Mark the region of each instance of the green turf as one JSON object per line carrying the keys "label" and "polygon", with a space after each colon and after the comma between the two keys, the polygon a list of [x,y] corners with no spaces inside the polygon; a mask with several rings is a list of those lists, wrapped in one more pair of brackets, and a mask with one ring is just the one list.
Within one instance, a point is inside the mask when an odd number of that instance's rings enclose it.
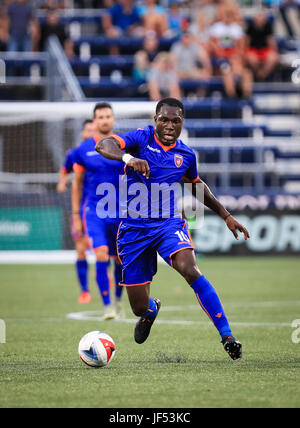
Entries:
{"label": "green turf", "polygon": [[[270,407],[300,407],[300,344],[294,344],[291,339],[293,328],[280,324],[291,324],[294,319],[300,319],[300,268],[299,259],[261,258],[209,258],[198,261],[201,269],[216,287],[225,307],[228,318],[232,322],[235,335],[244,343],[244,359],[234,363],[223,351],[218,334],[198,305],[193,293],[176,272],[167,266],[161,266],[152,286],[152,295],[160,298],[165,308],[159,315],[159,320],[172,321],[192,321],[197,324],[185,325],[155,324],[150,337],[144,345],[136,345],[133,339],[133,324],[110,321],[78,321],[66,319],[67,313],[85,311],[102,311],[91,268],[91,285],[94,301],[90,306],[77,305],[78,288],[72,266],[17,266],[0,266],[0,318],[7,322],[7,344],[0,344],[0,407],[72,407],[129,408]],[[116,356],[109,367],[97,370],[84,366],[77,354],[77,345],[82,335],[93,330],[103,330],[114,338],[117,348]],[[128,307],[126,295],[127,318],[133,318]],[[250,323],[263,323],[250,327]]]}

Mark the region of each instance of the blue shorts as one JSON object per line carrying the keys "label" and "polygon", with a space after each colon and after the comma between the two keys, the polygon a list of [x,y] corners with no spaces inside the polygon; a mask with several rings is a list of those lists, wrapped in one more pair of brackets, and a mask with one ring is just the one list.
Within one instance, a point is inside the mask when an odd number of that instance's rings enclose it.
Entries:
{"label": "blue shorts", "polygon": [[191,239],[186,221],[178,218],[171,218],[166,220],[158,221],[155,226],[149,224],[149,220],[143,221],[142,219],[137,226],[129,223],[121,223],[120,226],[117,240],[118,254],[123,266],[123,277],[121,285],[126,286],[132,286],[143,285],[151,283],[157,271],[157,253],[172,267],[172,257],[178,252],[184,249],[189,248],[195,249]]}
{"label": "blue shorts", "polygon": [[90,240],[91,246],[94,250],[105,246],[109,248],[109,255],[113,257],[117,257],[117,248],[116,243],[120,219],[109,219],[111,218],[102,219],[97,216],[96,209],[92,207],[88,207],[86,214],[85,220],[89,238]]}

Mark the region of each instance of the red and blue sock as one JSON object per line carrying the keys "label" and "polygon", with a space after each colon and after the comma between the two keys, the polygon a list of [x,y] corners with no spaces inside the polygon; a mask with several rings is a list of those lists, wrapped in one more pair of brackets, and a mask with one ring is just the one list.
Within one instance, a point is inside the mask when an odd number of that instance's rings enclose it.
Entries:
{"label": "red and blue sock", "polygon": [[199,303],[202,308],[206,313],[209,317],[219,332],[222,339],[223,335],[232,336],[232,332],[230,327],[220,300],[218,296],[216,291],[209,281],[203,276],[200,276],[191,286],[195,293]]}
{"label": "red and blue sock", "polygon": [[97,261],[96,264],[96,280],[103,302],[105,306],[111,304],[110,294],[109,283],[109,277],[108,272],[109,262],[103,262]]}
{"label": "red and blue sock", "polygon": [[78,279],[82,292],[87,292],[89,291],[88,282],[88,264],[86,260],[77,260],[76,265],[76,270]]}

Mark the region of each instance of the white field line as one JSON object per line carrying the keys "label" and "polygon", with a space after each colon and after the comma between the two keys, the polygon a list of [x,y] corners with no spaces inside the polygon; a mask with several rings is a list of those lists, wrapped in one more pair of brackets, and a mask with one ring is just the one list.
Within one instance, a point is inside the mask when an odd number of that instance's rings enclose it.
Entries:
{"label": "white field line", "polygon": [[[68,314],[64,317],[50,318],[6,318],[4,322],[11,323],[19,323],[17,322],[31,323],[46,322],[44,323],[62,322],[66,319],[80,321],[95,321],[100,322],[105,321],[103,315],[103,311],[87,311],[71,313]],[[261,307],[273,307],[300,306],[300,301],[294,300],[296,301],[273,301],[242,303],[229,303],[223,306],[232,308]],[[291,323],[271,322],[231,322],[230,324],[234,326],[255,327],[291,327]],[[173,325],[210,325],[210,321],[169,320],[157,319],[156,324]],[[199,305],[187,305],[185,306],[166,306],[161,309],[161,312],[183,312],[196,310],[201,312]],[[114,320],[114,322],[129,323],[136,323],[137,318],[122,318]]]}

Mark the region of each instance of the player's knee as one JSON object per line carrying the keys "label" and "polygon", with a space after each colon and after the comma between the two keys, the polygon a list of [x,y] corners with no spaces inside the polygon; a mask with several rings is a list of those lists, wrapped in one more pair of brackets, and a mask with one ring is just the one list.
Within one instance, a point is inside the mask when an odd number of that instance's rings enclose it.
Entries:
{"label": "player's knee", "polygon": [[107,262],[109,259],[109,251],[107,247],[102,247],[95,250],[95,252],[97,261],[102,262]]}
{"label": "player's knee", "polygon": [[136,305],[131,305],[132,310],[134,314],[134,315],[138,316],[142,316],[146,311],[147,313],[148,307],[147,305],[139,304],[134,304]]}
{"label": "player's knee", "polygon": [[176,265],[176,269],[185,279],[189,284],[191,284],[197,280],[201,275],[201,273],[197,265],[195,264],[188,264],[183,260],[178,260]]}

